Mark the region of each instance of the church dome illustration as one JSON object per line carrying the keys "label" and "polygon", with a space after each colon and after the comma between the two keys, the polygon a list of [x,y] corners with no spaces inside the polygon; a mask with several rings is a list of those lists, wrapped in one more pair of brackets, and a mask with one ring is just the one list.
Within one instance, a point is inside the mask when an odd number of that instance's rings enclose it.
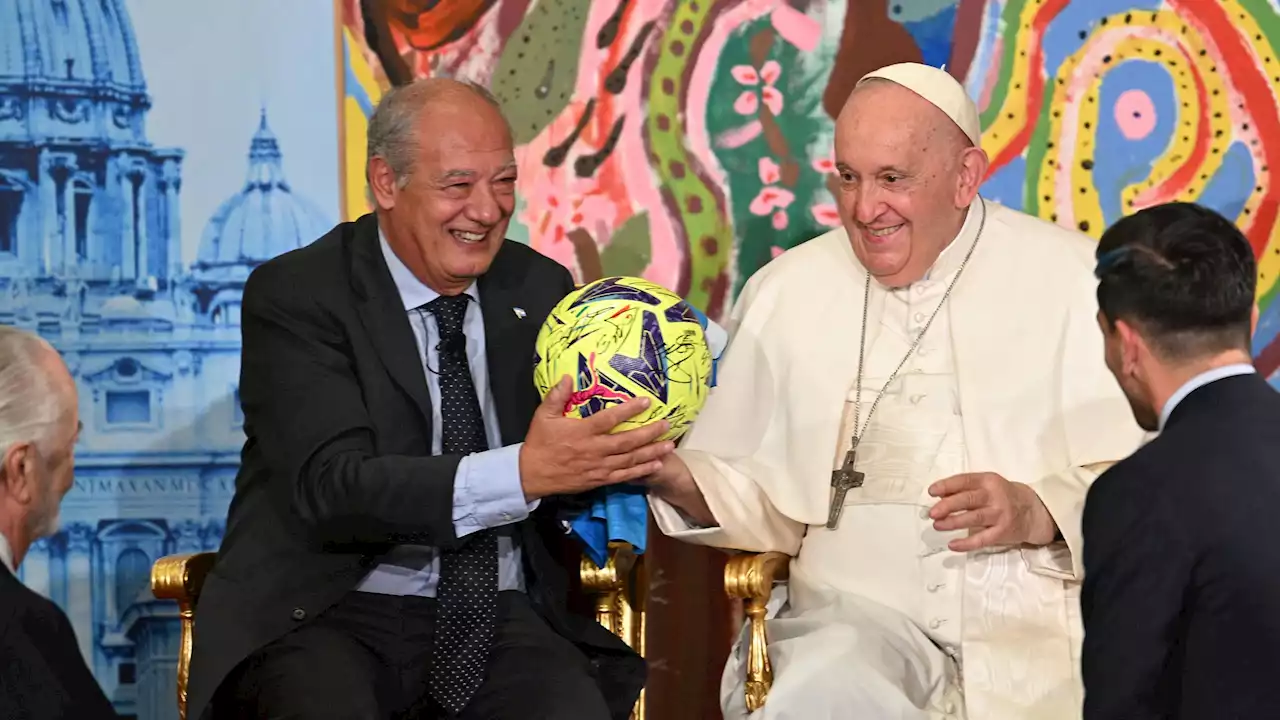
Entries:
{"label": "church dome illustration", "polygon": [[329,229],[322,212],[312,203],[294,193],[284,174],[280,147],[263,110],[258,128],[251,141],[246,182],[240,191],[222,203],[206,225],[193,269],[196,276],[205,280],[243,280],[254,267],[280,254],[309,244]]}
{"label": "church dome illustration", "polygon": [[[30,297],[23,312],[38,324],[95,324],[104,301],[126,293],[148,302],[181,279],[180,200],[182,151],[152,146],[146,135],[145,118],[151,106],[134,31],[124,0],[0,0],[0,291]],[[19,320],[0,307],[0,322]],[[15,291],[18,277],[26,287]]]}
{"label": "church dome illustration", "polygon": [[191,275],[201,313],[216,325],[238,324],[240,300],[245,281],[252,270],[264,262],[282,253],[308,245],[330,229],[322,211],[308,200],[294,193],[283,171],[283,158],[279,143],[271,129],[264,109],[250,144],[247,176],[243,187],[219,206],[205,227]]}
{"label": "church dome illustration", "polygon": [[[186,159],[181,148],[157,146],[147,134],[152,100],[144,69],[186,58],[144,57],[148,38],[136,38],[127,0],[0,0],[0,322],[41,334],[62,354],[79,390],[82,430],[77,444],[74,487],[62,505],[59,531],[32,544],[17,571],[22,582],[62,607],[89,668],[121,717],[175,718],[171,680],[180,634],[176,607],[147,593],[151,563],[164,554],[216,550],[222,536],[245,432],[237,401],[240,340],[238,329],[203,316],[183,251],[182,192]],[[234,145],[229,160],[238,172],[242,159]],[[189,242],[200,231],[201,216],[187,232]],[[252,115],[244,126],[246,142],[254,127]],[[185,102],[181,95],[155,104]],[[154,22],[136,29],[157,32]],[[220,284],[212,292],[237,292]]]}
{"label": "church dome illustration", "polygon": [[0,97],[0,140],[19,139],[26,133],[22,123],[10,123],[3,120],[39,119],[45,114],[67,125],[58,133],[69,138],[87,139],[98,134],[99,126],[105,127],[109,135],[119,140],[130,136],[142,140],[141,116],[149,104],[134,30],[121,0],[51,0],[47,2],[4,0],[0,2],[0,86],[6,89]]}

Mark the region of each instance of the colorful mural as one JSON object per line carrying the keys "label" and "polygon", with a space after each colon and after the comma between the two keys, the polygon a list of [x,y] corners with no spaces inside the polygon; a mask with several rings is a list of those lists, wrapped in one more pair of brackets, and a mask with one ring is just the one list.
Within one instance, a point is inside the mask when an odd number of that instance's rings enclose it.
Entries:
{"label": "colorful mural", "polygon": [[366,212],[363,176],[365,119],[385,86],[429,74],[471,79],[491,87],[510,117],[518,145],[521,205],[512,234],[572,269],[584,281],[609,273],[638,274],[677,290],[713,317],[721,317],[747,277],[773,256],[840,223],[830,192],[832,120],[856,79],[870,69],[905,59],[946,66],[979,101],[991,170],[983,191],[990,198],[1095,236],[1126,212],[1173,199],[1198,201],[1236,219],[1253,242],[1260,260],[1258,364],[1272,378],[1280,364],[1280,304],[1274,303],[1280,275],[1280,214],[1269,176],[1280,148],[1278,14],[1269,0],[540,0],[473,0],[439,3],[404,0],[338,0],[342,3],[344,185],[348,218]]}

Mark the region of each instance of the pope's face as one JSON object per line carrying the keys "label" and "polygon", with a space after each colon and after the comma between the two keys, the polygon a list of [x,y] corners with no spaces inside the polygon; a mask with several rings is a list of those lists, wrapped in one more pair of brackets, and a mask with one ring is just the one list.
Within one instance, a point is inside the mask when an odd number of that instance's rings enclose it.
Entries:
{"label": "pope's face", "polygon": [[920,280],[955,236],[976,190],[964,182],[962,157],[967,144],[962,133],[939,109],[911,91],[890,82],[875,82],[858,88],[841,113],[836,125],[835,156],[839,181],[838,202],[843,222],[859,261],[885,285],[899,286]]}

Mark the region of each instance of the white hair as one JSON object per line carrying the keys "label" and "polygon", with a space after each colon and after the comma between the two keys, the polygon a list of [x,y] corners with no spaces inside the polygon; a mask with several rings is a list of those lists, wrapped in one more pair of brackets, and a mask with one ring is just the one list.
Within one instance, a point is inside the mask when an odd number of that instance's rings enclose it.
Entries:
{"label": "white hair", "polygon": [[0,454],[19,443],[35,443],[42,452],[47,452],[54,439],[53,433],[65,409],[48,371],[41,361],[44,352],[56,352],[48,342],[36,335],[13,327],[0,325]]}
{"label": "white hair", "polygon": [[[404,85],[392,87],[382,96],[369,120],[367,128],[367,161],[375,157],[382,157],[391,168],[398,186],[402,188],[407,184],[412,173],[414,156],[417,149],[417,129],[415,124],[422,110],[440,95],[441,89],[437,80],[450,78],[433,78],[419,79]],[[500,103],[487,88],[470,80],[456,80],[465,88],[470,90],[501,112]]]}

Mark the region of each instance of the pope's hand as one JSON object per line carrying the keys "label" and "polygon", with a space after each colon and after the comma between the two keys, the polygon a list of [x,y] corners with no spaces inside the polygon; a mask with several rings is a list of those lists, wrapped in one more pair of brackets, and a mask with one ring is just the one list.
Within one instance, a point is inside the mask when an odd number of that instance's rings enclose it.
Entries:
{"label": "pope's hand", "polygon": [[673,452],[662,457],[660,469],[641,481],[653,496],[660,498],[677,509],[685,518],[702,527],[712,527],[716,525],[716,521],[688,467],[680,457]]}
{"label": "pope's hand", "polygon": [[969,529],[969,536],[951,541],[948,546],[953,551],[966,552],[992,546],[1021,544],[1046,545],[1053,541],[1057,530],[1054,520],[1036,493],[1027,485],[1010,481],[995,473],[982,472],[960,474],[943,479],[930,486],[929,494],[940,499],[928,513],[938,531]]}

